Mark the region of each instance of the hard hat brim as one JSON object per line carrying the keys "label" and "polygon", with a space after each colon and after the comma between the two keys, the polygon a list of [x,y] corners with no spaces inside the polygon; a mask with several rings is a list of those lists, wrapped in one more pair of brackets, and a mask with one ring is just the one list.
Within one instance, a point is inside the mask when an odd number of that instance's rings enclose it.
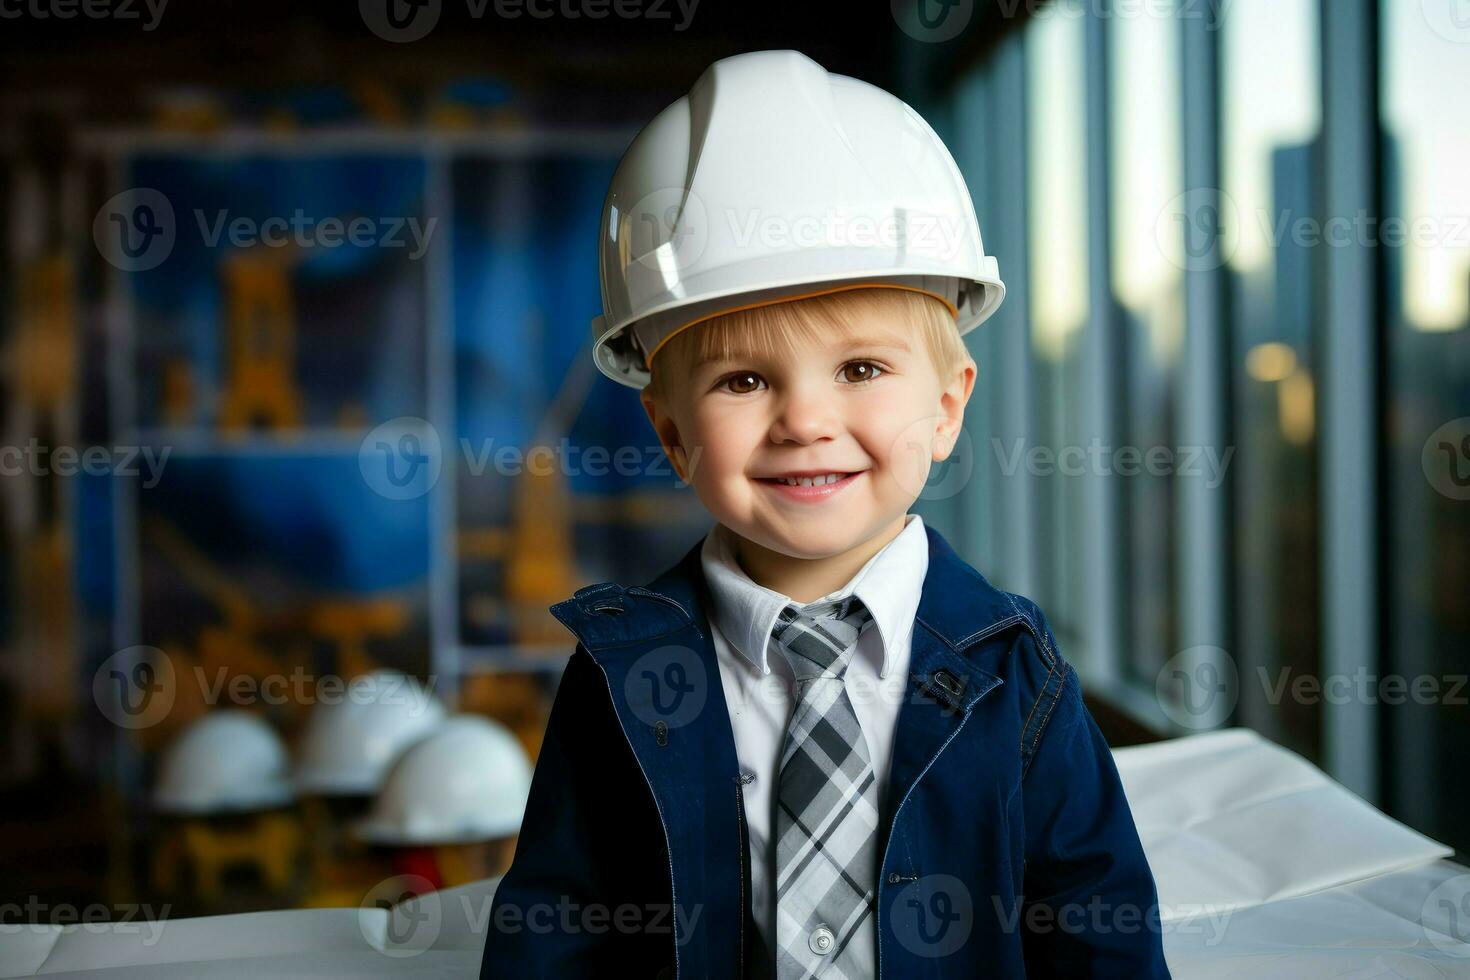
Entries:
{"label": "hard hat brim", "polygon": [[[993,256],[985,258],[985,278],[961,280],[949,274],[924,275],[908,270],[856,277],[847,272],[822,280],[805,277],[759,289],[739,289],[705,297],[698,303],[674,300],[639,317],[611,327],[604,316],[593,317],[594,361],[603,374],[625,386],[641,390],[651,381],[651,360],[671,338],[685,330],[728,313],[854,289],[867,288],[892,288],[928,294],[943,302],[954,317],[961,337],[988,319],[1002,303],[1006,291]],[[646,325],[662,315],[666,318],[663,323],[650,329]],[[674,322],[667,320],[668,313],[686,312]],[[948,288],[941,284],[946,280],[955,286]]]}

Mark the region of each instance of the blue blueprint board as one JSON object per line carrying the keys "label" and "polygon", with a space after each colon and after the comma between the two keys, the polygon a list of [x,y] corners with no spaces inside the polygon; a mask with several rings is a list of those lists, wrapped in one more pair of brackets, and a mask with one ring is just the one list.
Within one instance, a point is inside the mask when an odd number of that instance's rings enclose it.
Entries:
{"label": "blue blueprint board", "polygon": [[365,592],[409,586],[424,579],[428,570],[429,517],[427,496],[394,501],[376,493],[362,477],[356,452],[318,456],[253,454],[189,455],[170,458],[156,487],[139,491],[142,514],[162,516],[186,535],[192,545],[225,565],[271,567],[283,585],[332,592]]}
{"label": "blue blueprint board", "polygon": [[[590,364],[590,320],[602,310],[597,260],[603,197],[617,161],[615,157],[533,157],[523,160],[467,156],[455,160],[452,179],[456,204],[454,248],[457,419],[458,435],[484,457],[485,445],[529,447],[568,374]],[[574,397],[566,427],[545,437],[580,447],[644,446],[652,434],[635,393],[593,371]],[[567,485],[577,495],[628,493],[651,481],[644,474],[588,473],[573,457]],[[501,499],[483,478],[461,484],[477,499],[461,499],[462,513],[486,506],[484,498]],[[504,523],[509,512],[475,514],[486,523]]]}
{"label": "blue blueprint board", "polygon": [[[207,441],[183,440],[170,456],[157,487],[137,489],[140,514],[161,516],[184,532],[190,543],[229,568],[269,568],[280,585],[316,590],[357,592],[404,586],[424,580],[429,564],[429,497],[394,501],[378,495],[364,481],[352,439],[314,443],[313,432],[333,429],[345,404],[361,405],[370,426],[398,416],[427,414],[427,258],[412,256],[412,246],[322,244],[313,229],[302,236],[309,244],[293,247],[291,291],[296,327],[294,377],[305,404],[305,444],[272,451],[269,432],[251,452],[234,452],[227,440],[208,441],[218,429],[214,395],[225,380],[229,338],[222,268],[234,249],[227,232],[211,242],[215,227],[241,217],[255,224],[276,216],[312,229],[324,218],[368,217],[385,237],[392,222],[414,218],[425,228],[425,161],[406,155],[260,156],[157,155],[134,158],[128,185],[156,188],[169,199],[178,231],[172,251],[160,266],[130,275],[135,315],[138,425],[160,430],[163,364],[181,359],[189,363],[200,406],[188,427]],[[96,574],[86,572],[93,591],[105,591]],[[282,252],[268,245],[255,245],[258,252]]]}
{"label": "blue blueprint board", "polygon": [[[201,393],[215,389],[223,380],[228,339],[222,269],[237,247],[231,243],[230,222],[242,219],[259,228],[270,218],[298,223],[306,232],[285,231],[294,242],[285,249],[257,244],[257,253],[290,253],[292,294],[297,325],[296,376],[306,401],[306,426],[332,426],[344,401],[360,401],[372,421],[424,413],[428,258],[415,256],[409,218],[429,229],[424,198],[426,163],[417,157],[388,155],[299,157],[262,155],[233,156],[161,155],[134,158],[128,186],[159,189],[171,204],[177,233],[171,253],[158,267],[130,274],[136,317],[136,374],[139,426],[159,425],[163,363],[176,357],[188,360]],[[373,244],[323,244],[317,227],[327,217],[348,221],[360,216],[371,220]],[[215,424],[209,400],[203,398],[198,425]]]}

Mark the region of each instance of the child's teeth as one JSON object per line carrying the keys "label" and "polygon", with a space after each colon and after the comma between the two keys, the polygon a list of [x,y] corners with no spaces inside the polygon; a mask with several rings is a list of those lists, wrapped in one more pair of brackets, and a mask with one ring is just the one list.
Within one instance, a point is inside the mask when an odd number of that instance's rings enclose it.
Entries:
{"label": "child's teeth", "polygon": [[841,474],[828,474],[815,477],[791,478],[787,478],[783,481],[788,485],[797,486],[806,486],[823,485],[836,482],[841,478]]}

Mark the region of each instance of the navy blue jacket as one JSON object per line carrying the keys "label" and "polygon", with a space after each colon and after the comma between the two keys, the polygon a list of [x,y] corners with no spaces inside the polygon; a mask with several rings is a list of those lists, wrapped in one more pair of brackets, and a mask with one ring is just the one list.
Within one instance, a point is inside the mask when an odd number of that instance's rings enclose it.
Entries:
{"label": "navy blue jacket", "polygon": [[[930,558],[914,625],[907,697],[898,711],[888,790],[881,817],[877,906],[879,971],[892,978],[1053,977],[1166,978],[1156,891],[1109,749],[1083,703],[1077,679],[1035,603],[993,587],[927,524]],[[743,786],[707,615],[710,600],[696,545],[678,563],[646,586],[592,585],[550,608],[579,640],[556,693],[513,861],[493,897],[481,978],[592,977],[740,978],[768,974],[771,958],[751,920]]]}

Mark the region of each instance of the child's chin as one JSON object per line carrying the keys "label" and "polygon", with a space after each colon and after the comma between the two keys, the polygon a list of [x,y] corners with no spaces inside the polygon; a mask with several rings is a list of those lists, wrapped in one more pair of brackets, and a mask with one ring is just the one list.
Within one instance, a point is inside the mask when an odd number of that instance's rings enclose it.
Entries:
{"label": "child's chin", "polygon": [[866,523],[858,521],[853,514],[830,515],[812,515],[791,527],[774,532],[777,541],[773,548],[794,558],[811,559],[825,558],[845,552],[861,543],[863,535],[859,532],[866,529]]}

